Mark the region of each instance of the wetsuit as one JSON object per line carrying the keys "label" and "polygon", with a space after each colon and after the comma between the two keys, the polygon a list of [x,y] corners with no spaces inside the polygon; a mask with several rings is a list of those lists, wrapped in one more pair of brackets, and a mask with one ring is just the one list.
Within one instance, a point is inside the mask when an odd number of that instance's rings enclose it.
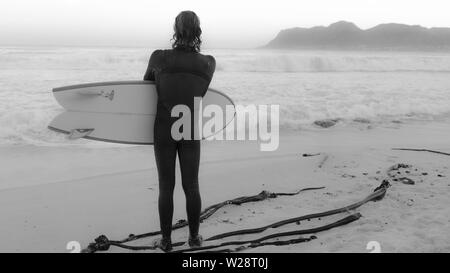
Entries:
{"label": "wetsuit", "polygon": [[[155,50],[151,56],[144,80],[155,81],[158,95],[157,113],[154,128],[154,149],[158,172],[159,182],[159,198],[158,203],[162,236],[170,239],[173,214],[173,194],[175,183],[175,171],[176,155],[178,154],[182,180],[182,184],[186,199],[187,216],[189,225],[190,235],[194,237],[198,235],[199,229],[201,206],[201,199],[199,190],[198,177],[200,158],[200,140],[188,140],[182,139],[177,141],[172,138],[171,133],[172,124],[179,118],[171,116],[171,110],[176,105],[182,104],[188,106],[193,114],[194,97],[203,97],[207,90],[215,70],[215,59],[211,56],[207,56],[188,50],[174,49],[172,50]],[[191,125],[196,121],[192,118]],[[192,135],[194,130],[192,126]]]}

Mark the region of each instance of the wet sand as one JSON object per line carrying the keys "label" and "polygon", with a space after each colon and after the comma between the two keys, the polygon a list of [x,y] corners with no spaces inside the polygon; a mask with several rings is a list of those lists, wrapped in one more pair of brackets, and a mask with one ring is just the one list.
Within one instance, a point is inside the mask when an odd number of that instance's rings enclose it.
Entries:
{"label": "wet sand", "polygon": [[[421,152],[391,150],[395,147],[422,148],[450,152],[450,125],[438,122],[423,124],[419,122],[407,125],[375,126],[369,130],[364,124],[350,128],[336,127],[282,134],[279,149],[274,152],[260,152],[258,142],[238,141],[204,142],[200,178],[203,207],[240,196],[257,194],[263,190],[274,192],[291,192],[307,187],[327,187],[323,190],[307,191],[295,196],[285,196],[239,206],[228,206],[218,211],[201,225],[201,233],[206,237],[223,232],[266,225],[287,218],[338,208],[363,199],[385,179],[389,178],[392,186],[383,200],[369,203],[356,210],[364,216],[359,220],[344,226],[316,234],[317,238],[310,242],[285,246],[269,246],[248,250],[259,252],[370,252],[366,248],[368,241],[379,241],[382,252],[450,252],[450,156]],[[105,234],[111,239],[123,239],[131,233],[135,234],[158,230],[157,203],[157,177],[152,147],[111,147],[107,148],[18,146],[14,147],[0,147],[0,214],[3,220],[0,229],[0,252],[68,252],[66,246],[69,241],[78,241],[84,247],[100,234]],[[174,222],[185,217],[184,199],[178,175],[176,189]],[[301,223],[301,228],[317,226],[343,218],[346,214],[338,216]],[[174,232],[173,241],[187,240],[187,227]],[[387,173],[389,168],[400,163],[409,166],[391,172],[392,178]],[[275,230],[284,231],[299,229],[298,225],[294,224]],[[151,238],[133,243],[137,245],[149,244]],[[112,246],[111,252],[129,252]],[[303,153],[321,154],[313,157],[302,157]],[[238,240],[256,237],[248,235],[234,238]],[[415,182],[404,184],[403,176]],[[275,232],[270,229],[257,237]]]}

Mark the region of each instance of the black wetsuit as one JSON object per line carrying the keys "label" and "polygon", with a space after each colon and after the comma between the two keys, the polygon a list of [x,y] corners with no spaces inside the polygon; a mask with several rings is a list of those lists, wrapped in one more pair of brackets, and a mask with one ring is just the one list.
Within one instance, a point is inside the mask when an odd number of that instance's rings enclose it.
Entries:
{"label": "black wetsuit", "polygon": [[[158,199],[161,232],[163,237],[170,238],[173,214],[173,194],[175,183],[175,169],[176,157],[178,153],[182,179],[182,184],[186,197],[187,216],[189,224],[190,235],[194,237],[198,235],[201,209],[201,199],[199,191],[198,176],[200,157],[200,140],[174,140],[171,135],[171,127],[178,117],[171,117],[171,111],[174,106],[181,104],[186,105],[193,111],[194,97],[204,96],[207,90],[215,70],[215,59],[211,56],[207,56],[187,50],[175,49],[173,50],[155,50],[151,56],[144,80],[155,81],[157,86],[158,100],[156,119],[154,127],[154,149],[159,179],[159,201]],[[190,122],[193,126],[194,119]]]}

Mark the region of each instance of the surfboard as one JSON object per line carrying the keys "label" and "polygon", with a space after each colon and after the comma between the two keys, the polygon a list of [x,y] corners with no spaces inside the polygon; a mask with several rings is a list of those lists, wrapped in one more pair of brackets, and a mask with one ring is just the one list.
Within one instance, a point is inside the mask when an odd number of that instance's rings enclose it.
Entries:
{"label": "surfboard", "polygon": [[[108,142],[128,144],[147,145],[153,144],[153,129],[157,106],[157,94],[154,82],[148,81],[122,81],[118,82],[103,82],[66,86],[53,89],[53,95],[57,101],[66,111],[55,117],[48,127],[51,130],[61,133],[67,134],[70,139],[84,138],[88,139]],[[202,102],[203,108],[209,105],[215,105],[220,107],[225,114],[227,106],[235,107],[232,99],[220,91],[210,88],[204,97]],[[232,121],[236,110],[232,114],[224,115],[222,123],[224,127]],[[215,133],[224,129],[222,128]]]}
{"label": "surfboard", "polygon": [[[72,111],[84,111],[89,112],[112,113],[143,114],[155,115],[156,111],[157,95],[155,82],[150,81],[120,81],[116,82],[108,82],[92,83],[53,88],[53,94],[58,103],[67,110]],[[207,105],[214,104],[224,108],[227,105],[234,105],[233,100],[223,93],[214,89],[209,88],[203,100],[203,105]]]}

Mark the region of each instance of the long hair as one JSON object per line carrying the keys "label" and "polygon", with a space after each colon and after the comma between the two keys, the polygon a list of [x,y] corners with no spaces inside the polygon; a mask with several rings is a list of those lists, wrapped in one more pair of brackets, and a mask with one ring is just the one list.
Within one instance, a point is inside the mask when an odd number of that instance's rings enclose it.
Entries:
{"label": "long hair", "polygon": [[200,21],[197,15],[192,11],[181,11],[178,15],[175,20],[174,26],[174,30],[172,48],[175,49],[180,49],[197,52],[200,52],[200,47],[202,42],[201,37],[202,31],[200,27]]}

